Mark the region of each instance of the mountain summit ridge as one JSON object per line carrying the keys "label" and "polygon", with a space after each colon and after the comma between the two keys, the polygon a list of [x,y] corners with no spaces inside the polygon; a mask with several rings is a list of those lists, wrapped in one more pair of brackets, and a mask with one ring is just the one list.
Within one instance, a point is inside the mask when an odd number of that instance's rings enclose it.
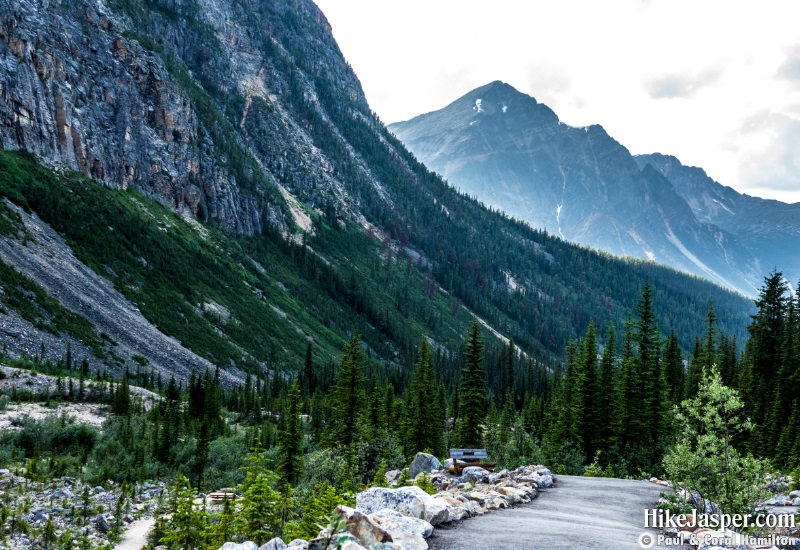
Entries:
{"label": "mountain summit ridge", "polygon": [[[765,224],[778,208],[794,216],[791,204],[767,210],[759,199],[747,198],[709,179],[703,170],[685,167],[673,157],[654,155],[635,155],[597,124],[577,128],[562,122],[552,109],[505,83],[495,81],[465,94],[441,109],[388,126],[419,159],[459,189],[508,214],[555,233],[568,240],[622,256],[631,256],[659,262],[706,278],[750,296],[755,294],[764,271],[776,266],[784,268],[789,277],[800,277],[800,263],[781,260],[780,244],[800,232],[800,217],[778,233]],[[746,203],[750,222],[743,227],[724,217],[723,199],[741,208]],[[762,239],[752,238],[754,233],[768,236]]]}

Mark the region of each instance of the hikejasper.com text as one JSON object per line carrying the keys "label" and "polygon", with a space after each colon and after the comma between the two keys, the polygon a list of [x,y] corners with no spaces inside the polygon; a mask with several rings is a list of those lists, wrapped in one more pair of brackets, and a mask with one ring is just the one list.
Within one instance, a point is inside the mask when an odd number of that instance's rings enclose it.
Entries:
{"label": "hikejasper.com text", "polygon": [[672,514],[669,510],[653,509],[646,509],[644,513],[645,527],[662,529],[668,527],[675,527],[679,528],[686,525],[697,526],[701,528],[725,530],[729,528],[740,529],[749,527],[768,528],[795,528],[795,515],[791,514],[698,514],[696,509],[687,514]]}

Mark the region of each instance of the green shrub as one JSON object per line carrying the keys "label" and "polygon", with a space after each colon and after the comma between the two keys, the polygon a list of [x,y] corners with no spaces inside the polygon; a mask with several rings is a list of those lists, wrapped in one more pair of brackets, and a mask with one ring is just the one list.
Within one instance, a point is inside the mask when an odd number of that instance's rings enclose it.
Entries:
{"label": "green shrub", "polygon": [[687,514],[691,512],[693,508],[691,504],[687,503],[678,493],[665,493],[663,492],[659,494],[662,500],[656,506],[657,509],[670,511],[674,515]]}
{"label": "green shrub", "polygon": [[767,462],[739,451],[733,444],[744,434],[755,429],[750,420],[743,417],[744,405],[737,391],[722,384],[719,369],[715,365],[709,370],[704,370],[702,380],[696,397],[683,402],[674,417],[679,438],[674,448],[664,459],[664,465],[670,480],[678,486],[697,492],[704,501],[711,501],[717,504],[724,514],[751,513],[759,503],[770,495],[763,487],[763,478],[769,467]]}
{"label": "green shrub", "polygon": [[427,493],[432,495],[438,493],[436,486],[431,482],[427,472],[423,472],[421,476],[416,480],[415,485],[423,490]]}

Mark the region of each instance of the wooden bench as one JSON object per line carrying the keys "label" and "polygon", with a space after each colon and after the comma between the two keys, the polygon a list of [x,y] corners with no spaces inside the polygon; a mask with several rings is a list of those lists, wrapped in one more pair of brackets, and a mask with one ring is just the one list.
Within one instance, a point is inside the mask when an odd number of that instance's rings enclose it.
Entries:
{"label": "wooden bench", "polygon": [[497,463],[485,461],[488,458],[486,449],[449,449],[449,457],[453,460],[453,464],[449,469],[450,473],[457,475],[461,475],[465,467],[474,466],[481,467],[492,472]]}

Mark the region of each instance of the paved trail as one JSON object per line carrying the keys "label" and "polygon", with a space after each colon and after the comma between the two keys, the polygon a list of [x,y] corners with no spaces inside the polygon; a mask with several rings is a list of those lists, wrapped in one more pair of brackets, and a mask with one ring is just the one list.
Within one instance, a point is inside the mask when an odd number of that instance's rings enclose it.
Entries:
{"label": "paved trail", "polygon": [[115,550],[141,550],[147,543],[147,534],[155,522],[153,517],[134,521],[124,533],[122,539],[119,544],[115,546]]}
{"label": "paved trail", "polygon": [[[661,492],[670,490],[662,486],[643,481],[559,476],[556,487],[542,492],[536,500],[529,504],[510,509],[491,512],[483,516],[467,520],[451,528],[436,529],[428,545],[435,550],[506,550],[543,549],[551,550],[570,549],[618,550],[639,548],[638,537],[644,530],[644,510],[653,508]],[[658,534],[655,530],[649,530],[652,535]],[[671,546],[670,548],[691,548]]]}

